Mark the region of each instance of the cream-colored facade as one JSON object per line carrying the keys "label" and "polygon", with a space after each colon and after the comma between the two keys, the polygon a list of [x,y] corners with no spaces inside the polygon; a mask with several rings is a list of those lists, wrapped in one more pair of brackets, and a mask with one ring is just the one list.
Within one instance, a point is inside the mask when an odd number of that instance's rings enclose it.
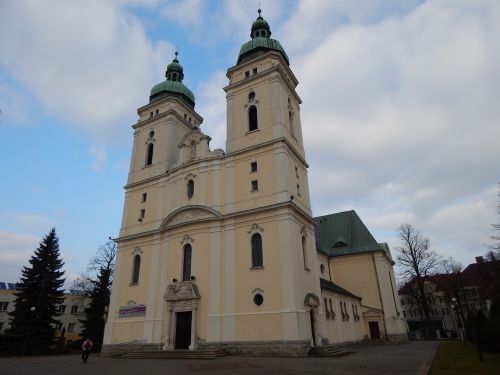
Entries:
{"label": "cream-colored facade", "polygon": [[[283,354],[301,355],[313,346],[345,342],[355,342],[367,338],[366,324],[362,320],[364,289],[338,292],[332,278],[324,288],[320,284],[320,260],[324,256],[316,251],[315,224],[311,213],[307,171],[300,119],[300,99],[295,89],[298,83],[288,64],[288,57],[277,41],[271,39],[268,23],[259,16],[252,26],[252,40],[243,46],[237,64],[227,71],[227,136],[226,151],[209,149],[210,138],[201,131],[203,119],[194,109],[194,95],[182,84],[183,70],[176,57],[167,68],[167,80],[153,88],[149,104],[138,109],[139,119],[135,125],[132,158],[127,184],[122,225],[119,237],[115,276],[103,348],[111,350],[115,344],[132,343],[166,349],[222,348],[229,350],[236,347],[250,351],[279,343]],[[335,318],[322,307],[324,298],[335,300],[335,309],[340,309],[339,299],[344,302],[347,310],[360,311],[358,318]],[[328,258],[328,267],[335,269],[334,258]],[[383,309],[379,302],[373,302],[373,306]]]}
{"label": "cream-colored facade", "polygon": [[[86,296],[80,291],[70,289],[69,292],[64,294],[64,302],[58,308],[60,315],[56,316],[59,323],[56,328],[57,330],[56,334],[59,338],[64,328],[64,341],[67,343],[80,339],[80,334],[82,330],[82,326],[80,319],[84,319],[84,310],[90,302],[90,298]],[[15,284],[11,283],[0,282],[0,334],[5,332],[10,326],[10,318],[8,314],[15,310]]]}

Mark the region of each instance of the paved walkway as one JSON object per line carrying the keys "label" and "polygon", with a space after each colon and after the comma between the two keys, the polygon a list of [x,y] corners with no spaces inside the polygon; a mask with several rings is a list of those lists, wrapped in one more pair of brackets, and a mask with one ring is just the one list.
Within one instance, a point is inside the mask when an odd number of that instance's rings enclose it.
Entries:
{"label": "paved walkway", "polygon": [[352,354],[336,358],[294,358],[242,357],[232,356],[224,357],[213,360],[169,360],[119,359],[103,358],[91,354],[88,364],[81,364],[79,355],[74,355],[16,358],[0,358],[0,374],[5,375],[77,375],[81,374],[92,375],[131,375],[222,374],[264,375],[269,374],[277,375],[286,374],[301,374],[364,375],[425,375],[439,343],[435,341],[421,341],[398,345],[364,345],[351,348]]}

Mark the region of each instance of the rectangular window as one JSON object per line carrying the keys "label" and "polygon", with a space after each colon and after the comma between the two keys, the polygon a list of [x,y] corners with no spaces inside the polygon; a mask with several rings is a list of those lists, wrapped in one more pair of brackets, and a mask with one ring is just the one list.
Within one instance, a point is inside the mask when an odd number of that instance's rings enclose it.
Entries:
{"label": "rectangular window", "polygon": [[295,165],[295,174],[297,178],[299,178],[298,169],[297,165],[296,167]]}
{"label": "rectangular window", "polygon": [[59,322],[56,323],[56,328],[57,332],[60,332],[62,330],[63,326],[63,324]]}
{"label": "rectangular window", "polygon": [[300,190],[300,186],[298,183],[297,186],[297,194],[300,198],[301,194]]}
{"label": "rectangular window", "polygon": [[155,115],[158,115],[159,113],[159,109],[156,109],[155,111]]}
{"label": "rectangular window", "polygon": [[9,302],[0,302],[0,311],[6,311],[8,307]]}
{"label": "rectangular window", "polygon": [[245,78],[248,78],[250,76],[250,72],[249,71],[245,71]]}
{"label": "rectangular window", "polygon": [[258,184],[258,180],[254,180],[252,181],[251,182],[251,191],[258,191],[259,189]]}
{"label": "rectangular window", "polygon": [[142,202],[146,202],[147,198],[147,193],[143,193],[142,196]]}
{"label": "rectangular window", "polygon": [[68,331],[69,333],[73,333],[75,330],[75,323],[69,323],[68,327]]}
{"label": "rectangular window", "polygon": [[78,312],[78,307],[77,305],[73,305],[71,309],[71,314],[77,314]]}
{"label": "rectangular window", "polygon": [[143,221],[145,217],[145,209],[141,209],[140,212],[140,214],[139,221]]}
{"label": "rectangular window", "polygon": [[257,67],[254,67],[253,70],[253,74],[256,74],[257,72]]}
{"label": "rectangular window", "polygon": [[65,314],[66,307],[65,305],[59,305],[59,313],[63,314],[64,312]]}
{"label": "rectangular window", "polygon": [[257,162],[251,162],[251,172],[257,172]]}

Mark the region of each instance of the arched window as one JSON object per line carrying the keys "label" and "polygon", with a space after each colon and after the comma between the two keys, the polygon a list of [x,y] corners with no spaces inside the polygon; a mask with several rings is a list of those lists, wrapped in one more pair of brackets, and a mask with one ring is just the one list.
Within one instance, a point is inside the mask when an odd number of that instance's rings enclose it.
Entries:
{"label": "arched window", "polygon": [[263,261],[262,242],[262,238],[260,234],[258,233],[254,233],[251,238],[252,254],[252,267],[263,267]]}
{"label": "arched window", "polygon": [[187,193],[188,199],[192,198],[194,194],[194,181],[191,179],[190,179],[187,184]]}
{"label": "arched window", "polygon": [[191,266],[192,248],[190,244],[186,244],[184,247],[183,252],[183,259],[182,280],[184,281],[189,281],[191,277]]}
{"label": "arched window", "polygon": [[293,120],[293,116],[291,111],[289,111],[289,124],[290,132],[293,136],[294,135]]}
{"label": "arched window", "polygon": [[257,113],[257,109],[255,106],[251,106],[249,109],[248,113],[249,123],[249,131],[252,131],[258,129]]}
{"label": "arched window", "polygon": [[152,164],[153,160],[153,153],[154,147],[153,143],[150,143],[147,148],[147,154],[146,165],[148,166]]}
{"label": "arched window", "polygon": [[137,284],[139,280],[140,266],[141,261],[140,254],[139,256],[138,254],[134,256],[133,263],[132,283],[133,284]]}
{"label": "arched window", "polygon": [[308,269],[307,255],[306,238],[305,236],[302,236],[302,250],[303,256],[304,268],[307,269]]}

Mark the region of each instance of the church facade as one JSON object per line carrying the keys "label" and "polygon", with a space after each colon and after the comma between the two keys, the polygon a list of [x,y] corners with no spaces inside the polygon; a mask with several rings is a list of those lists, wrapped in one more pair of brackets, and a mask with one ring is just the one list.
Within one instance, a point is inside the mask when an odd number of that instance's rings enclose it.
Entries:
{"label": "church facade", "polygon": [[251,27],[251,40],[242,46],[236,65],[227,70],[227,150],[209,150],[210,137],[201,131],[203,118],[195,111],[195,96],[183,83],[184,71],[176,56],[166,70],[166,80],[153,87],[148,104],[138,109],[139,120],[135,125],[131,165],[127,183],[122,224],[118,244],[116,268],[103,348],[105,352],[122,345],[169,350],[182,349],[213,348],[242,353],[269,353],[288,355],[305,355],[310,347],[361,341],[372,338],[402,339],[405,335],[397,293],[391,289],[389,281],[395,284],[390,252],[373,240],[371,249],[359,252],[350,234],[320,237],[321,248],[318,241],[319,229],[328,227],[328,217],[320,222],[312,217],[300,113],[301,100],[295,89],[299,83],[289,66],[288,56],[278,41],[271,38],[271,29],[260,15]]}

